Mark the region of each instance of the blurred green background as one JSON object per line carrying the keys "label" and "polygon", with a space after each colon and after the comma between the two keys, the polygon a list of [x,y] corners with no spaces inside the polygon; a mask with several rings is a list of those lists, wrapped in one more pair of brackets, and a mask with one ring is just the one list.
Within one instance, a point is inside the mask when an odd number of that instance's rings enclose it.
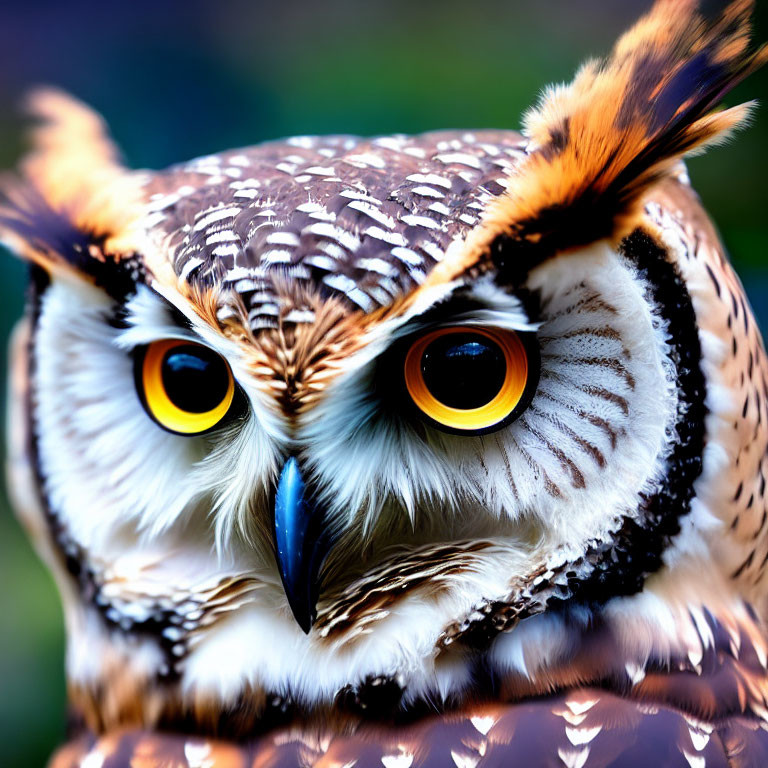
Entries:
{"label": "blurred green background", "polygon": [[[0,4],[0,169],[12,169],[24,149],[24,122],[17,106],[28,87],[42,83],[60,85],[104,113],[130,165],[158,168],[197,155],[293,134],[417,132],[437,128],[518,127],[520,115],[545,83],[568,80],[581,60],[607,51],[617,35],[651,4],[648,0],[473,0],[425,0],[327,0],[321,3],[263,2],[256,0],[133,0],[129,3],[17,0]],[[12,516],[4,494],[0,503],[0,767],[40,767],[64,733],[63,633],[56,591]],[[690,162],[691,177],[720,228],[764,328],[768,327],[768,223],[764,198],[768,168],[768,109],[758,111],[754,125],[732,144]],[[0,281],[0,326],[4,340],[22,309],[24,267],[3,254],[4,279]],[[768,72],[761,72],[739,88],[728,103],[768,97]],[[768,39],[768,4],[761,3],[757,13],[758,38]]]}

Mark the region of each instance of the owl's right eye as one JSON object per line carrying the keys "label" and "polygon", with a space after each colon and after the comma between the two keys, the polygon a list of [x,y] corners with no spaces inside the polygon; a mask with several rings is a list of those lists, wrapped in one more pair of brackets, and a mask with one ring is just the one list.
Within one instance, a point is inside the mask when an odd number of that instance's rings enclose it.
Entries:
{"label": "owl's right eye", "polygon": [[404,360],[404,383],[409,397],[424,420],[441,430],[458,434],[475,435],[495,431],[515,420],[526,408],[535,391],[539,376],[538,359],[534,345],[520,334],[502,329],[458,326],[439,328],[413,340]]}
{"label": "owl's right eye", "polygon": [[169,432],[185,435],[197,435],[213,429],[231,412],[236,394],[234,378],[226,361],[214,351],[204,345],[173,339],[153,342],[140,350],[136,356],[135,373],[137,391],[147,413],[157,424]]}

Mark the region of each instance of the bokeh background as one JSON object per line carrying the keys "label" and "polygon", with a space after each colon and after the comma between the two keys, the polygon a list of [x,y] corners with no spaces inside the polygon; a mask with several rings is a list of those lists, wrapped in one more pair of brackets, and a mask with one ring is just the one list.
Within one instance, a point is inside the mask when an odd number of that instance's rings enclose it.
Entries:
{"label": "bokeh background", "polygon": [[[202,154],[294,134],[415,132],[439,128],[518,127],[520,115],[545,83],[568,80],[581,60],[607,51],[617,35],[650,5],[650,0],[377,0],[326,0],[319,2],[240,0],[136,0],[109,4],[100,0],[5,0],[0,3],[0,169],[11,169],[25,149],[24,119],[18,107],[26,90],[37,84],[58,84],[104,113],[130,165],[158,168]],[[4,486],[0,502],[0,767],[40,767],[64,733],[65,709],[62,620],[54,585],[37,560],[8,507]],[[768,214],[765,194],[768,171],[768,108],[736,142],[690,163],[691,177],[718,224],[764,329],[768,328]],[[25,269],[3,252],[0,285],[0,335],[4,343],[22,307]],[[737,90],[728,103],[768,97],[768,73],[763,71]],[[768,3],[760,1],[757,10],[758,38],[768,40]]]}

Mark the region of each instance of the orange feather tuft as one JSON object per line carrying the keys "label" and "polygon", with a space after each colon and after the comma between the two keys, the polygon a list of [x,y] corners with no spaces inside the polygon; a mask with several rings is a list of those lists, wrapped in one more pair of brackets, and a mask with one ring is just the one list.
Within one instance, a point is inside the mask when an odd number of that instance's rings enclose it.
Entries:
{"label": "orange feather tuft", "polygon": [[424,288],[452,280],[491,257],[496,238],[505,238],[506,267],[519,260],[531,265],[551,255],[607,238],[617,243],[635,227],[640,203],[650,187],[671,174],[679,159],[722,139],[745,121],[751,108],[749,104],[718,112],[713,111],[733,87],[768,60],[768,47],[750,50],[752,0],[734,0],[714,22],[699,16],[695,0],[658,0],[649,14],[619,40],[609,60],[587,62],[570,86],[548,88],[539,105],[525,116],[525,132],[531,141],[531,156],[506,183],[506,191],[488,207],[481,226],[451,248],[442,263],[431,272]]}
{"label": "orange feather tuft", "polygon": [[88,262],[116,261],[123,255],[134,254],[139,248],[138,223],[143,212],[142,175],[128,170],[120,164],[117,151],[100,116],[72,97],[53,89],[42,89],[32,93],[28,100],[29,112],[41,121],[32,134],[33,148],[21,165],[22,179],[5,180],[0,190],[4,199],[0,211],[0,235],[15,252],[49,270],[90,273],[91,269],[80,269]]}

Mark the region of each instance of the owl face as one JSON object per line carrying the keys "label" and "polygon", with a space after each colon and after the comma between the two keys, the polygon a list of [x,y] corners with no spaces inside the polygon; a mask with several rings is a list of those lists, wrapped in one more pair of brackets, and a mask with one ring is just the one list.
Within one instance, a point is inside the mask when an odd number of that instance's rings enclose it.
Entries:
{"label": "owl face", "polygon": [[[661,629],[690,611],[691,592],[726,593],[720,571],[701,577],[700,562],[710,557],[734,492],[722,458],[735,444],[729,421],[735,400],[722,346],[716,339],[726,287],[735,280],[715,249],[690,232],[698,215],[679,156],[736,124],[741,112],[708,113],[714,99],[760,61],[728,48],[730,57],[693,110],[649,115],[640,88],[680,90],[678,81],[634,79],[625,53],[603,68],[584,69],[570,91],[553,92],[528,122],[526,136],[507,132],[439,133],[414,137],[297,139],[211,156],[156,174],[122,170],[92,113],[54,93],[41,96],[37,107],[49,120],[27,165],[28,186],[11,189],[3,225],[14,249],[34,262],[32,300],[17,349],[30,385],[17,407],[29,440],[18,453],[20,502],[60,578],[70,626],[69,675],[82,709],[124,723],[127,700],[143,702],[141,718],[201,701],[215,708],[249,697],[263,706],[271,694],[317,705],[335,701],[342,690],[374,680],[389,680],[405,698],[458,696],[470,683],[478,658],[531,675],[565,652],[593,610],[645,658],[681,634]],[[698,41],[655,37],[652,24],[635,33],[655,52],[661,73],[680,70]],[[705,52],[722,65],[726,43],[713,27]],[[751,355],[761,343],[741,304]],[[630,631],[634,621],[658,628],[640,639]],[[722,563],[738,556],[738,545],[728,542]],[[683,598],[667,593],[671,572]],[[595,125],[602,104],[614,118]]]}
{"label": "owl face", "polygon": [[[283,531],[285,526],[314,525],[327,550],[330,581],[343,590],[361,571],[396,557],[390,549],[502,536],[517,571],[521,557],[527,573],[539,568],[554,550],[580,552],[589,540],[609,537],[625,516],[641,516],[641,494],[652,495],[664,475],[679,407],[678,376],[664,308],[654,298],[654,288],[634,258],[603,245],[535,267],[519,285],[497,285],[495,273],[427,295],[419,305],[370,321],[354,311],[337,292],[322,293],[310,277],[298,292],[291,284],[260,298],[250,317],[271,325],[234,338],[199,316],[185,298],[146,285],[118,301],[91,285],[54,283],[42,297],[35,365],[40,383],[40,461],[53,503],[76,540],[90,551],[108,550],[130,530],[149,541],[187,525],[211,529],[206,546],[224,557],[252,549],[249,566],[274,571],[273,546],[311,546],[302,531]],[[251,302],[264,287],[253,278],[241,278],[237,300]],[[284,476],[289,460],[296,461],[295,488]],[[303,569],[307,552],[282,567]],[[264,203],[248,201],[246,222]],[[200,233],[216,242],[220,226]],[[271,268],[249,268],[269,281]],[[203,210],[184,228],[211,215]],[[283,494],[299,494],[286,508]]]}

